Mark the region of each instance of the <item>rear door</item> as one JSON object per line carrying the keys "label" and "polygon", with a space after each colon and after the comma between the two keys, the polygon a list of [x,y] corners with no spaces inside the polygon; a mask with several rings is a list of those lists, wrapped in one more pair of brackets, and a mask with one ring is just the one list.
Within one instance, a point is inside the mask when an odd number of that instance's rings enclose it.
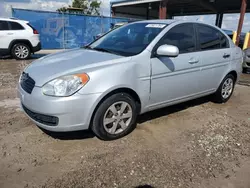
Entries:
{"label": "rear door", "polygon": [[8,23],[9,22],[0,20],[0,49],[8,49],[9,45],[11,41],[11,35],[9,29]]}
{"label": "rear door", "polygon": [[9,35],[13,37],[13,41],[15,39],[26,39],[28,40],[30,36],[28,32],[27,34],[27,31],[20,23],[12,21],[7,22],[9,23],[10,32],[9,33],[11,34]]}
{"label": "rear door", "polygon": [[212,92],[217,89],[222,79],[226,72],[229,68],[232,57],[229,41],[227,37],[218,29],[204,24],[196,24],[197,40],[198,44],[198,48],[202,55],[201,56],[202,65],[201,70],[201,74],[199,78],[199,87],[201,91],[206,92]]}

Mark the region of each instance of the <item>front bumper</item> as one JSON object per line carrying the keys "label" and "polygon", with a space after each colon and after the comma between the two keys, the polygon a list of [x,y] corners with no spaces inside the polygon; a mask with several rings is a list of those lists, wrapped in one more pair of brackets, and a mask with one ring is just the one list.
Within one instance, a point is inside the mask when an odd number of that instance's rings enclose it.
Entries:
{"label": "front bumper", "polygon": [[22,107],[27,116],[36,124],[40,127],[47,130],[57,132],[65,132],[70,131],[85,130],[89,128],[90,121],[95,108],[101,95],[102,94],[98,94],[82,95],[77,93],[72,96],[68,97],[54,97],[43,95],[42,88],[35,86],[31,94],[29,94],[23,90],[19,83],[18,89],[18,93]]}

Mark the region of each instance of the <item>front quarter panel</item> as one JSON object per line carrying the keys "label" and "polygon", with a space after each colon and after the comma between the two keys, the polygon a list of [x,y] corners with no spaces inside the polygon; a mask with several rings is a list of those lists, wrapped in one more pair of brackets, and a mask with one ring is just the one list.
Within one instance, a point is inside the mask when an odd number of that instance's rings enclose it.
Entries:
{"label": "front quarter panel", "polygon": [[92,94],[101,93],[101,95],[97,102],[97,104],[108,94],[113,91],[117,89],[126,88],[131,89],[136,92],[139,97],[141,101],[142,112],[144,111],[144,107],[148,104],[149,99],[150,85],[150,65],[149,60],[150,54],[148,51],[144,51],[144,52],[138,55],[128,59],[128,61],[120,62],[115,62],[110,65],[111,66],[97,67],[94,69],[87,69],[86,72],[90,78],[89,82],[78,92],[79,94],[86,95]]}

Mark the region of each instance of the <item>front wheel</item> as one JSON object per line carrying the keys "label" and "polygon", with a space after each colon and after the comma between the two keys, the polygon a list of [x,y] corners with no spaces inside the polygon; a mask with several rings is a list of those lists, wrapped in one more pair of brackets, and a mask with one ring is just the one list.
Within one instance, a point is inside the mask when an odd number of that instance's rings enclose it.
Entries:
{"label": "front wheel", "polygon": [[120,138],[128,134],[133,131],[136,126],[136,119],[137,115],[136,104],[133,98],[129,95],[125,93],[119,93],[111,96],[101,103],[96,112],[93,119],[92,124],[92,130],[95,134],[98,137],[103,140],[112,140]]}
{"label": "front wheel", "polygon": [[235,78],[232,74],[228,74],[223,80],[216,92],[214,96],[214,101],[218,103],[224,103],[228,101],[233,93],[235,85]]}

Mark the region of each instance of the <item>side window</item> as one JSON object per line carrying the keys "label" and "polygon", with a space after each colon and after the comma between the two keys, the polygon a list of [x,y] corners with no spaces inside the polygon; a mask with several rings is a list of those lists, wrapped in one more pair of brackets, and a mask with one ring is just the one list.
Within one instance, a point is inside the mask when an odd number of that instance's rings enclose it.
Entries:
{"label": "side window", "polygon": [[0,21],[0,31],[9,30],[8,23],[7,21]]}
{"label": "side window", "polygon": [[9,22],[10,26],[10,30],[23,30],[24,29],[23,26],[16,22]]}
{"label": "side window", "polygon": [[199,24],[197,28],[197,30],[199,41],[200,50],[214,50],[222,48],[228,48],[229,46],[228,39],[218,30],[214,28],[207,26]]}
{"label": "side window", "polygon": [[220,33],[221,37],[220,35],[221,41],[221,48],[229,48],[229,42],[227,37],[222,33]]}
{"label": "side window", "polygon": [[180,53],[186,53],[193,52],[196,50],[195,45],[195,33],[194,29],[193,24],[181,24],[174,27],[167,32],[165,36],[161,39],[160,44],[161,45],[165,44],[177,46],[179,49]]}

